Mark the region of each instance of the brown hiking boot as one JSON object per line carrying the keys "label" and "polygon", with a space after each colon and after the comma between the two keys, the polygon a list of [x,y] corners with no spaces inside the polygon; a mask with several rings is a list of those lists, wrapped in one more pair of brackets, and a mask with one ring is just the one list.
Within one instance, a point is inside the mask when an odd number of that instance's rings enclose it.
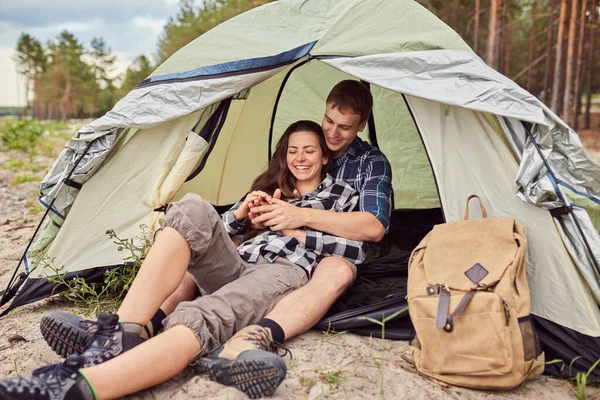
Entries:
{"label": "brown hiking boot", "polygon": [[228,386],[234,386],[251,398],[257,398],[271,395],[276,389],[286,376],[286,364],[279,355],[275,354],[279,348],[284,348],[274,341],[271,335],[270,329],[255,325],[251,325],[236,333],[232,338],[213,352],[198,361],[198,371],[202,373],[208,372],[212,380]]}

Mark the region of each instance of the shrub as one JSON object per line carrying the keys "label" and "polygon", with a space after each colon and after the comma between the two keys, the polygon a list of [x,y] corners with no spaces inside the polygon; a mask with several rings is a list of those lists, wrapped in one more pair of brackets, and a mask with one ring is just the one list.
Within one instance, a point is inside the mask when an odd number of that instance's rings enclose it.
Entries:
{"label": "shrub", "polygon": [[37,121],[29,119],[23,119],[6,124],[4,127],[0,128],[0,139],[3,145],[10,149],[30,152],[34,151],[34,147],[36,143],[42,135],[44,131],[43,126]]}

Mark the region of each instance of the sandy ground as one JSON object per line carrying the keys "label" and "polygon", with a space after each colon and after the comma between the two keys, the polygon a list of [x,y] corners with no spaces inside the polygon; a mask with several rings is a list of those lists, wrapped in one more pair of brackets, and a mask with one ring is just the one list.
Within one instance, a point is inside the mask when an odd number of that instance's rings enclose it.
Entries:
{"label": "sandy ground", "polygon": [[[294,355],[293,360],[288,360],[288,375],[272,399],[314,399],[325,397],[340,399],[439,399],[443,398],[466,399],[554,399],[575,398],[567,381],[541,376],[528,381],[524,387],[505,392],[474,391],[442,384],[418,375],[406,359],[410,354],[407,342],[372,339],[351,334],[334,335],[318,331],[310,331],[286,343]],[[0,379],[29,374],[36,368],[60,361],[59,357],[50,350],[41,336],[38,326],[41,316],[48,311],[78,311],[53,298],[20,308],[0,320]],[[1,152],[0,157],[0,256],[0,286],[3,290],[41,216],[39,209],[32,208],[31,203],[38,188],[38,182],[10,184],[16,174],[7,162],[16,155],[11,152]],[[198,398],[239,399],[247,398],[241,392],[212,382],[205,376],[199,376],[189,369],[170,381],[130,397],[136,399],[194,399]],[[593,147],[592,152],[600,159],[600,131],[589,131],[581,139]],[[38,157],[37,163],[49,167],[53,159],[49,157]],[[140,366],[140,373],[152,366]],[[588,391],[594,393],[598,388]]]}

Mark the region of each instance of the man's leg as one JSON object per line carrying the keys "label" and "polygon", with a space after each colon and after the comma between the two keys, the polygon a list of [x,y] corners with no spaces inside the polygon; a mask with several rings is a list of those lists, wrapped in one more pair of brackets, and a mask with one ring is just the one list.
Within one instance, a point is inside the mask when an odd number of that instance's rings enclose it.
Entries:
{"label": "man's leg", "polygon": [[191,254],[190,247],[182,235],[176,230],[167,226],[157,237],[156,241],[151,248],[122,304],[117,313],[122,321],[133,322],[143,325],[147,323],[161,305],[181,284],[189,264]]}
{"label": "man's leg", "polygon": [[355,276],[355,267],[346,259],[339,257],[327,257],[321,261],[307,284],[291,293],[277,303],[274,308],[265,318],[275,321],[284,331],[286,340],[303,333],[314,326],[325,314],[334,303],[352,283]]}
{"label": "man's leg", "polygon": [[179,303],[186,301],[190,301],[198,297],[199,292],[197,285],[193,279],[192,275],[188,271],[184,276],[180,284],[177,288],[162,304],[160,308],[166,316],[170,315],[175,309]]}

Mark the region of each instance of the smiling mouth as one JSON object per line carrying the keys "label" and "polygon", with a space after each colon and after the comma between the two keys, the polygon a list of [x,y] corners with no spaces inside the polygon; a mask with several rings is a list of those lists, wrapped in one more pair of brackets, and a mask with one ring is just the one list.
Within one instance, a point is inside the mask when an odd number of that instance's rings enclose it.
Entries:
{"label": "smiling mouth", "polygon": [[306,171],[310,169],[310,167],[306,166],[295,166],[295,169],[298,171],[302,172]]}
{"label": "smiling mouth", "polygon": [[339,139],[327,138],[328,142],[332,143],[333,144],[338,144],[342,142],[342,139]]}

